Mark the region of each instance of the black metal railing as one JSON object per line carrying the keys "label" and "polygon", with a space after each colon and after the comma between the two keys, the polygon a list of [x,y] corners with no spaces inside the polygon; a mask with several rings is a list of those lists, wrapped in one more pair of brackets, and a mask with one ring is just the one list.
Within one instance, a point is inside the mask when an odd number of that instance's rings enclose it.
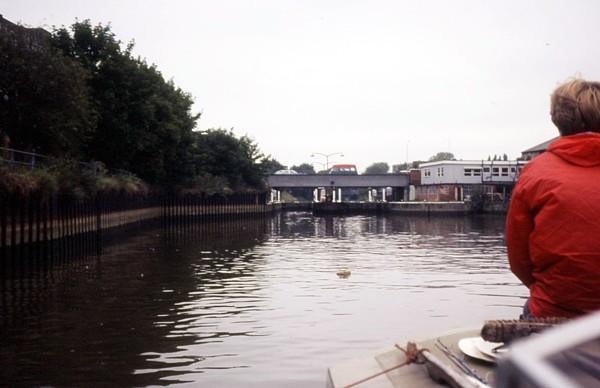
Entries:
{"label": "black metal railing", "polygon": [[89,169],[96,172],[98,168],[97,162],[85,162],[67,159],[61,159],[46,155],[37,153],[34,151],[26,151],[3,147],[0,147],[0,164],[9,167],[19,167],[33,169],[47,166],[49,164],[59,161],[67,161],[75,164],[82,168]]}
{"label": "black metal railing", "polygon": [[20,277],[35,269],[43,269],[70,262],[78,258],[100,253],[105,234],[120,228],[129,228],[150,222],[158,222],[168,233],[195,224],[233,220],[249,217],[265,216],[270,210],[266,193],[244,193],[225,195],[207,195],[199,194],[177,195],[132,195],[123,193],[99,194],[92,198],[82,199],[58,195],[50,196],[35,193],[30,195],[16,194],[0,194],[0,273],[2,277]]}

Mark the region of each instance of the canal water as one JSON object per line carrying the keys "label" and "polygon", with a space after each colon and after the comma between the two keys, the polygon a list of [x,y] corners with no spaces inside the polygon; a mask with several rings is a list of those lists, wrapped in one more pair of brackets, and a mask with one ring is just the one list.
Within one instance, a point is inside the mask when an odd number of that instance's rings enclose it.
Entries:
{"label": "canal water", "polygon": [[[0,349],[0,380],[7,386],[133,386],[179,385],[210,387],[324,387],[327,366],[413,339],[435,335],[454,328],[479,326],[484,319],[517,318],[527,293],[508,269],[503,238],[504,219],[500,216],[454,217],[374,216],[316,217],[304,212],[279,214],[272,219],[193,225],[166,233],[160,229],[142,229],[107,246],[100,257],[90,257],[50,271],[32,274],[26,279],[2,284],[2,345]],[[352,273],[345,280],[335,274],[344,267]]]}

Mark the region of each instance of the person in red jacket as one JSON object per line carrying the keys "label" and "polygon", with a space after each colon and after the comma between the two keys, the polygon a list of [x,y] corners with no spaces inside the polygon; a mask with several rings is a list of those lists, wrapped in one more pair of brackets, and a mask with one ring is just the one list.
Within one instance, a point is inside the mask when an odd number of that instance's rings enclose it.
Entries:
{"label": "person in red jacket", "polygon": [[512,195],[506,222],[506,237],[508,256],[511,270],[529,289],[531,295],[524,308],[524,317],[574,317],[600,309],[600,83],[576,79],[564,83],[553,92],[551,99],[551,118],[562,136],[551,143],[547,151],[536,157],[524,167]]}

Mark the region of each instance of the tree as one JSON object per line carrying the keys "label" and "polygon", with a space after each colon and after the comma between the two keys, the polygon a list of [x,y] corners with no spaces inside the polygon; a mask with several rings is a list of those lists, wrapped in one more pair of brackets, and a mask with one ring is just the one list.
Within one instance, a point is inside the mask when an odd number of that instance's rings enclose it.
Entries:
{"label": "tree", "polygon": [[261,162],[261,168],[263,172],[267,175],[270,175],[279,170],[285,169],[285,166],[283,165],[275,159],[269,156],[266,156]]}
{"label": "tree", "polygon": [[311,164],[307,163],[303,163],[299,165],[292,166],[291,169],[296,171],[300,173],[309,174],[314,174],[316,173],[313,166]]}
{"label": "tree", "polygon": [[387,163],[383,162],[378,162],[372,164],[365,169],[365,174],[383,174],[388,173],[389,169],[389,165]]}
{"label": "tree", "polygon": [[85,143],[88,139],[95,124],[96,117],[89,94],[87,79],[88,75],[84,68],[64,55],[50,45],[50,37],[48,33],[33,34],[31,30],[20,26],[2,31],[0,38],[0,137],[7,137],[14,148],[25,149],[60,157],[81,157]]}
{"label": "tree", "polygon": [[191,115],[192,100],[191,96],[164,79],[154,65],[148,65],[143,59],[132,57],[133,44],[129,44],[125,49],[121,49],[121,43],[111,31],[109,26],[92,26],[89,21],[75,22],[70,28],[56,29],[52,35],[52,44],[88,72],[87,82],[96,111],[97,123],[86,145],[88,158],[101,161],[110,169],[124,169],[134,173],[150,183],[170,185],[184,182],[192,172],[191,157],[192,131],[200,115]]}
{"label": "tree", "polygon": [[234,190],[258,190],[264,188],[264,176],[275,169],[284,168],[277,160],[263,154],[256,143],[248,136],[236,137],[231,130],[213,129],[201,133],[193,131],[200,116],[191,113],[193,97],[165,79],[155,66],[132,54],[133,43],[123,46],[108,26],[93,26],[86,20],[48,33],[40,29],[30,29],[10,24],[3,25],[0,35],[0,145],[35,151],[55,156],[100,161],[111,171],[128,170],[153,185],[168,188],[194,187],[211,192]]}
{"label": "tree", "polygon": [[110,170],[128,170],[151,184],[169,189],[192,187],[211,192],[259,190],[264,189],[264,178],[271,170],[284,168],[277,160],[263,154],[256,143],[247,136],[236,137],[231,130],[213,129],[202,132],[193,132],[200,115],[191,113],[193,97],[165,79],[155,66],[132,54],[133,43],[124,47],[108,26],[93,26],[86,20],[48,33],[16,26],[3,30],[0,36],[0,144],[47,153],[55,156],[100,161]]}
{"label": "tree", "polygon": [[193,160],[194,170],[193,176],[199,176],[206,180],[219,179],[227,184],[223,187],[223,191],[243,191],[263,189],[265,172],[261,167],[265,157],[259,150],[255,142],[245,135],[238,139],[231,130],[217,129],[212,129],[204,132],[195,132],[191,155]]}
{"label": "tree", "polygon": [[400,164],[396,164],[392,165],[392,173],[399,173],[399,172],[408,170],[409,163],[402,163]]}
{"label": "tree", "polygon": [[392,171],[393,173],[397,173],[411,169],[417,169],[421,163],[424,163],[424,161],[417,160],[408,163],[404,163],[398,164],[392,166]]}
{"label": "tree", "polygon": [[456,159],[453,153],[449,152],[438,152],[438,153],[430,157],[428,161],[431,162],[436,161],[455,160],[457,160]]}

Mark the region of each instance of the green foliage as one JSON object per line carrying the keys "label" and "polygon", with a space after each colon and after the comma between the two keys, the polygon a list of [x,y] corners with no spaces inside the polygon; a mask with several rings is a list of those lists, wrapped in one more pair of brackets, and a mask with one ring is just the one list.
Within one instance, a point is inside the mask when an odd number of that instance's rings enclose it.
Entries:
{"label": "green foliage", "polygon": [[292,166],[291,169],[296,171],[297,172],[307,174],[316,174],[314,168],[311,164],[307,163],[303,163],[299,165]]}
{"label": "green foliage", "polygon": [[69,156],[78,157],[82,155],[82,149],[89,138],[96,121],[96,115],[88,94],[88,74],[82,66],[66,57],[49,44],[49,36],[41,35],[34,39],[26,33],[26,29],[22,28],[13,31],[4,31],[0,36],[0,133],[4,132],[11,147],[60,156]]}
{"label": "green foliage", "polygon": [[59,191],[59,183],[57,177],[50,171],[46,169],[36,169],[31,171],[31,175],[35,182],[36,182],[34,190],[45,194],[50,195]]}
{"label": "green foliage", "polygon": [[489,155],[488,154],[487,161],[508,161],[508,156],[505,152],[502,156],[495,154],[494,154],[493,158]]}
{"label": "green foliage", "polygon": [[285,166],[283,165],[275,159],[269,156],[267,156],[261,161],[260,166],[262,170],[266,175],[270,175],[279,170],[285,169]]}
{"label": "green foliage", "polygon": [[109,26],[92,26],[89,20],[74,23],[69,29],[63,28],[55,30],[53,34],[53,44],[88,71],[91,96],[97,109],[98,121],[87,148],[89,159],[102,161],[110,169],[122,169],[130,171],[152,184],[180,184],[192,170],[189,161],[188,149],[192,140],[192,131],[199,116],[191,114],[192,100],[191,96],[164,79],[156,67],[132,56],[132,43],[124,51]]}
{"label": "green foliage", "polygon": [[148,194],[149,188],[142,180],[135,176],[130,174],[120,173],[122,174],[110,175],[100,175],[95,181],[95,187],[97,192],[106,193],[115,193],[138,194]]}
{"label": "green foliage", "polygon": [[78,179],[74,180],[69,178],[72,174],[68,167],[64,167],[59,168],[54,165],[33,169],[22,167],[6,167],[0,168],[0,193],[16,193],[26,195],[33,193],[39,193],[48,196],[58,193],[66,193],[70,194],[74,188],[81,190]]}
{"label": "green foliage", "polygon": [[456,159],[453,153],[449,152],[438,152],[438,153],[430,157],[428,161],[431,162],[436,161],[455,160],[457,160]]}
{"label": "green foliage", "polygon": [[417,169],[421,163],[424,163],[424,161],[417,160],[409,163],[405,163],[397,164],[392,166],[392,171],[393,173],[397,173],[411,169]]}
{"label": "green foliage", "polygon": [[372,164],[365,169],[365,174],[384,174],[389,172],[389,166],[387,163],[383,162],[378,162]]}
{"label": "green foliage", "polygon": [[37,186],[37,183],[34,177],[30,174],[28,170],[21,170],[0,166],[0,195],[5,195],[14,193],[23,194],[31,192],[35,190]]}
{"label": "green foliage", "polygon": [[408,170],[409,163],[402,163],[400,164],[396,164],[392,165],[392,173],[398,173],[402,171]]}
{"label": "green foliage", "polygon": [[[100,191],[144,192],[149,189],[143,182],[168,190],[184,188],[210,192],[248,191],[264,189],[264,176],[281,165],[275,160],[262,154],[254,141],[247,136],[236,137],[231,130],[213,129],[201,133],[193,131],[200,116],[191,113],[193,98],[170,81],[166,81],[156,67],[132,55],[133,43],[124,47],[108,26],[93,26],[88,19],[69,26],[56,29],[33,45],[26,35],[3,35],[0,39],[0,143],[16,148],[30,150],[56,157],[100,161],[104,171],[92,171],[66,161],[53,163],[34,173],[22,170],[23,180],[16,179],[13,172],[5,174],[1,186],[13,182],[17,190],[28,190],[37,185],[43,186],[45,191],[59,191],[68,195],[81,196]],[[128,173],[108,174],[106,171],[128,171]]]}
{"label": "green foliage", "polygon": [[25,195],[37,193],[47,197],[57,194],[77,198],[90,197],[98,193],[114,193],[147,194],[149,190],[148,186],[140,179],[128,173],[110,175],[101,169],[94,170],[90,168],[85,168],[75,162],[62,159],[58,159],[47,163],[42,167],[32,169],[28,167],[0,166],[0,196],[13,193]]}
{"label": "green foliage", "polygon": [[187,193],[205,193],[210,195],[215,194],[229,194],[233,192],[230,187],[229,182],[227,178],[222,176],[215,176],[208,173],[204,173],[194,176],[193,181],[183,191]]}
{"label": "green foliage", "polygon": [[488,154],[487,161],[508,161],[508,156],[505,152],[502,156],[495,154],[494,154],[493,158],[489,155]]}
{"label": "green foliage", "polygon": [[225,178],[226,185],[221,189],[237,191],[248,191],[264,188],[264,177],[266,173],[263,169],[265,157],[259,150],[257,144],[246,135],[238,139],[231,130],[217,129],[212,129],[207,131],[194,133],[192,158],[194,169],[193,175],[201,177],[220,177]]}

